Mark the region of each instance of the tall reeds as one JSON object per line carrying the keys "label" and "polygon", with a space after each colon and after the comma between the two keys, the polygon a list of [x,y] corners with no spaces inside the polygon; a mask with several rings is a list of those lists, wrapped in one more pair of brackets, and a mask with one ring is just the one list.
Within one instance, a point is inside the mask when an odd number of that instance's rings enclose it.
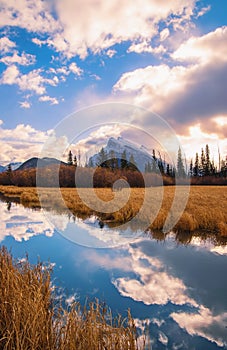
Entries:
{"label": "tall reeds", "polygon": [[120,316],[113,318],[110,309],[96,300],[83,308],[78,301],[67,308],[62,306],[59,301],[56,301],[54,289],[51,283],[51,270],[40,263],[34,266],[30,265],[27,259],[21,262],[14,261],[12,257],[4,246],[0,250],[0,350],[88,350],[134,350],[138,349],[136,341],[136,329],[129,310],[127,319],[122,319]]}

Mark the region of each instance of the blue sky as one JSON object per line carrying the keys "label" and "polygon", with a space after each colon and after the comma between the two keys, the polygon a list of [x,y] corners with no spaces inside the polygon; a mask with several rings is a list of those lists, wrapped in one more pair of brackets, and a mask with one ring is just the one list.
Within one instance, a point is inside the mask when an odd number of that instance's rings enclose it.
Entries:
{"label": "blue sky", "polygon": [[[97,103],[118,102],[140,106],[158,114],[173,127],[181,142],[188,158],[193,157],[206,143],[210,144],[212,157],[217,160],[217,148],[221,149],[224,158],[227,153],[227,105],[226,92],[227,70],[227,29],[226,24],[227,2],[223,0],[202,1],[188,0],[166,0],[161,3],[157,0],[113,1],[95,0],[53,0],[49,1],[31,0],[1,0],[0,5],[0,96],[1,102],[0,121],[0,140],[1,148],[0,165],[12,161],[22,161],[32,156],[37,156],[51,129],[69,114]],[[140,126],[150,127],[149,120],[140,120]]]}

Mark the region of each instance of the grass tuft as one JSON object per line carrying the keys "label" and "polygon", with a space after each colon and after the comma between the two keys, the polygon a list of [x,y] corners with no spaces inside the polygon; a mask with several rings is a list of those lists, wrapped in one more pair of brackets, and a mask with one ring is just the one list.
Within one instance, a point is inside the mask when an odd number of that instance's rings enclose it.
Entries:
{"label": "grass tuft", "polygon": [[127,319],[122,319],[121,317],[113,318],[110,310],[106,306],[99,303],[98,300],[92,302],[87,306],[82,307],[79,302],[74,303],[67,309],[58,303],[56,301],[51,283],[51,271],[40,263],[34,266],[30,265],[27,259],[22,262],[14,261],[12,257],[4,246],[0,250],[0,350],[85,350],[89,349],[94,350],[134,350],[138,349],[136,338],[136,329],[129,310]]}

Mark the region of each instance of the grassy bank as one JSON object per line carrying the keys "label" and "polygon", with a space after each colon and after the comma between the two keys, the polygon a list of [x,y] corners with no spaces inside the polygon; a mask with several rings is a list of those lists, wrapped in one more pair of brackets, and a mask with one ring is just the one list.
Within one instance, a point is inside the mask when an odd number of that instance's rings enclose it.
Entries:
{"label": "grassy bank", "polygon": [[[186,231],[190,232],[203,231],[215,233],[222,236],[227,236],[227,212],[226,208],[227,198],[227,187],[219,186],[191,186],[188,202],[186,207],[178,222],[174,225],[174,231],[178,232]],[[61,190],[64,201],[56,199],[55,190],[50,188],[43,188],[41,193],[42,205],[46,208],[53,208],[56,210],[63,211],[66,205],[74,215],[84,218],[94,214],[98,216],[101,220],[110,224],[120,224],[130,220],[139,212],[144,199],[144,188],[132,188],[129,201],[119,210],[109,213],[105,213],[91,209],[91,207],[96,205],[90,189],[81,189],[86,199],[88,205],[85,205],[75,189],[63,188]],[[172,204],[175,192],[175,186],[166,186],[162,188],[156,187],[147,189],[149,199],[147,205],[150,210],[144,212],[144,218],[148,212],[153,213],[155,218],[150,226],[150,230],[162,230],[165,221]],[[0,186],[0,192],[6,196],[16,197],[22,204],[32,207],[40,206],[40,202],[35,188],[7,186]],[[96,194],[104,201],[103,208],[104,210],[109,200],[113,199],[115,195],[109,188],[95,189]],[[175,208],[175,212],[181,212],[182,208],[181,196],[184,197],[186,189],[183,185],[178,188],[180,194],[179,199]],[[157,199],[160,195],[162,190],[164,191],[162,205],[156,216],[157,206]],[[119,200],[124,200],[125,195],[124,191],[120,191],[117,195]]]}
{"label": "grassy bank", "polygon": [[110,312],[107,307],[96,302],[90,303],[88,307],[83,307],[78,303],[74,304],[67,310],[57,303],[54,297],[53,288],[51,284],[50,271],[40,263],[34,266],[30,265],[27,260],[20,262],[14,261],[11,256],[4,247],[0,249],[0,350],[39,350],[43,349],[48,350],[100,350],[104,349],[117,350],[137,350],[136,338],[134,322],[129,311],[127,320],[124,320],[120,317],[113,319]]}

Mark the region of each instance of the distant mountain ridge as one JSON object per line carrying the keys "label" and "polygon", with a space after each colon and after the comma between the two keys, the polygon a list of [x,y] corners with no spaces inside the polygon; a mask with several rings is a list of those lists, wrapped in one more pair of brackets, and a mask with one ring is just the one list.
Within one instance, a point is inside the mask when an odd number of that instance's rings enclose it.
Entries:
{"label": "distant mountain ridge", "polygon": [[24,170],[34,168],[36,168],[38,163],[39,168],[40,167],[43,167],[54,164],[58,164],[67,165],[67,163],[66,163],[54,158],[47,158],[49,157],[42,158],[34,157],[29,159],[23,163],[22,163],[18,169],[19,170]]}
{"label": "distant mountain ridge", "polygon": [[12,170],[16,170],[17,169],[21,166],[22,162],[13,162],[11,163],[10,163],[5,166],[0,165],[0,173],[4,172],[5,170],[6,172],[10,164]]}
{"label": "distant mountain ridge", "polygon": [[33,157],[29,159],[22,163],[22,162],[9,163],[8,165],[4,166],[1,166],[0,164],[0,173],[7,171],[10,163],[12,171],[13,170],[23,170],[35,168],[36,168],[38,163],[39,167],[43,167],[54,164],[58,164],[67,165],[67,163],[66,163],[54,158],[49,158],[47,157],[43,158]]}

